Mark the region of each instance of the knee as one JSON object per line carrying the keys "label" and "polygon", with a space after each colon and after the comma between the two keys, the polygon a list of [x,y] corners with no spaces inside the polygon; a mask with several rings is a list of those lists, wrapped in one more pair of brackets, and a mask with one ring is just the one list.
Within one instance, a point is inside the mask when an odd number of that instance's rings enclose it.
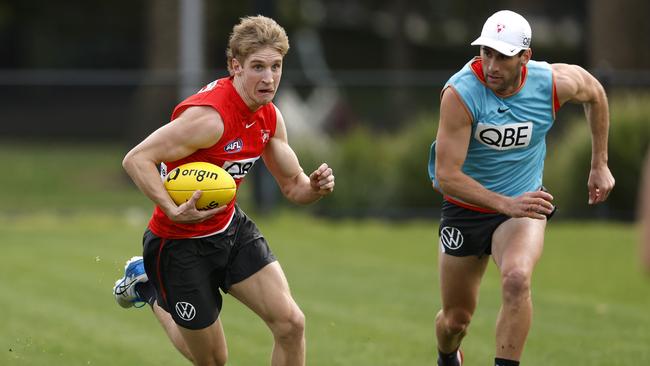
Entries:
{"label": "knee", "polygon": [[226,364],[228,357],[227,350],[223,349],[224,350],[215,350],[210,354],[206,357],[200,358],[194,358],[190,359],[194,365],[199,366],[223,366]]}
{"label": "knee", "polygon": [[227,362],[228,358],[228,354],[227,349],[224,348],[224,349],[217,350],[213,356],[214,357],[215,365],[220,366],[224,366]]}
{"label": "knee", "polygon": [[301,310],[296,305],[285,315],[277,319],[271,323],[271,329],[275,338],[284,341],[289,341],[300,340],[304,337],[305,325],[305,317]]}
{"label": "knee", "polygon": [[441,311],[438,315],[438,320],[446,331],[447,333],[452,334],[464,334],[469,326],[472,316],[471,312],[463,309],[450,309],[445,311]]}
{"label": "knee", "polygon": [[502,276],[502,288],[504,301],[509,302],[515,302],[530,296],[530,276],[522,270],[515,269],[505,272]]}

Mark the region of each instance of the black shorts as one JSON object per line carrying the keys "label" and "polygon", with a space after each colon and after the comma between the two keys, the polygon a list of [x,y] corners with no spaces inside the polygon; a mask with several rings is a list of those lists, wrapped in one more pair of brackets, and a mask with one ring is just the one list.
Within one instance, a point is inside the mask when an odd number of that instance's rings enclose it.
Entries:
{"label": "black shorts", "polygon": [[451,203],[445,200],[442,205],[442,217],[439,228],[440,245],[443,253],[458,257],[491,255],[492,235],[499,225],[511,217],[498,213],[483,213],[467,209]]}
{"label": "black shorts", "polygon": [[276,260],[264,238],[253,221],[237,206],[232,221],[224,232],[207,237],[182,239],[167,239],[158,237],[147,229],[144,234],[143,245],[145,270],[157,293],[156,301],[160,307],[169,312],[177,324],[187,329],[202,329],[208,327],[218,318],[222,304],[222,296],[219,289],[226,293],[231,286],[249,277],[270,263]]}
{"label": "black shorts", "polygon": [[[474,255],[480,257],[484,255],[491,255],[492,241],[493,234],[498,227],[511,217],[498,213],[484,213],[467,209],[444,200],[442,206],[442,216],[438,232],[440,239],[440,244],[442,252],[449,255],[462,257]],[[554,206],[553,211],[546,216],[548,221],[557,212],[557,206]],[[545,191],[544,187],[540,188]]]}

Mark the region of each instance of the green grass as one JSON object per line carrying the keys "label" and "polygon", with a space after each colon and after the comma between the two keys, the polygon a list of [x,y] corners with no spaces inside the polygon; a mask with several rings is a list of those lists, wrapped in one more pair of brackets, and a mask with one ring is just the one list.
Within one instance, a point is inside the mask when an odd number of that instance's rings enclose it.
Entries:
{"label": "green grass", "polygon": [[[184,359],[174,350],[148,308],[123,310],[114,303],[110,288],[121,274],[125,260],[141,251],[141,235],[150,214],[151,204],[136,191],[119,166],[126,149],[111,145],[89,146],[32,145],[0,142],[0,161],[5,173],[0,194],[0,314],[4,315],[0,331],[0,365],[186,365]],[[330,221],[310,217],[293,210],[263,217],[253,214],[285,270],[294,295],[307,317],[308,365],[321,366],[435,365],[434,317],[440,305],[438,291],[436,221],[391,222],[370,220],[354,221]],[[548,226],[545,252],[535,274],[533,292],[535,307],[534,321],[522,362],[526,365],[568,365],[650,365],[650,279],[641,274],[636,256],[636,229],[633,225],[602,222],[556,222]],[[264,324],[242,305],[226,295],[222,318],[230,350],[230,366],[268,365],[272,339]],[[492,264],[483,281],[479,306],[463,346],[468,365],[489,365],[494,355],[494,324],[500,301],[499,279]],[[246,210],[252,202],[243,194],[241,203]]]}
{"label": "green grass", "polygon": [[36,211],[53,207],[61,210],[80,209],[93,209],[97,207],[108,209],[117,208],[126,205],[148,205],[147,199],[133,188],[133,184],[122,170],[121,162],[128,149],[120,146],[106,144],[94,145],[74,145],[45,142],[40,144],[0,141],[0,164],[4,171],[2,185],[0,192],[0,210],[12,210],[22,212]]}
{"label": "green grass", "polygon": [[[120,274],[125,258],[138,253],[147,213],[141,215],[92,212],[62,214],[43,212],[16,216],[8,214],[0,215],[0,236],[3,244],[0,259],[0,307],[4,316],[0,342],[0,365],[181,365],[186,364],[171,346],[148,309],[123,310],[114,303],[109,289]],[[282,264],[295,297],[307,316],[308,365],[434,365],[433,319],[438,307],[434,222],[393,223],[378,221],[326,221],[290,213],[257,219]],[[648,364],[650,360],[650,312],[650,280],[641,276],[635,256],[635,229],[632,225],[597,223],[560,223],[549,225],[545,251],[534,280],[535,318],[523,360],[525,365],[619,365]],[[223,321],[229,345],[231,365],[267,365],[272,341],[262,321],[227,295],[223,312]],[[483,283],[480,304],[464,346],[468,365],[488,364],[493,355],[494,321],[500,298],[496,271],[492,265]]]}

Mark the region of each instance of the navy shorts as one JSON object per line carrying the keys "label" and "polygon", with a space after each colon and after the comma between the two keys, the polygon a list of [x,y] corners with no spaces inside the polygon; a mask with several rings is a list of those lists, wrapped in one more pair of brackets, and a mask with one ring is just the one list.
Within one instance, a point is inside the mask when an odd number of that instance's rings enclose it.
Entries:
{"label": "navy shorts", "polygon": [[149,280],[153,285],[157,294],[156,300],[159,306],[170,313],[175,322],[182,327],[190,329],[203,329],[214,323],[218,317],[222,306],[222,297],[220,290],[226,293],[231,286],[249,277],[276,259],[270,249],[267,242],[253,221],[237,206],[232,221],[225,231],[208,237],[180,239],[167,239],[158,237],[149,230],[145,231],[143,240],[144,264]]}
{"label": "navy shorts", "polygon": [[491,254],[492,241],[492,235],[499,225],[511,217],[498,213],[484,213],[471,210],[456,205],[445,200],[442,205],[442,216],[438,232],[440,240],[440,244],[442,252],[449,255],[462,257],[469,256],[482,256]]}
{"label": "navy shorts", "polygon": [[[484,213],[464,208],[444,200],[442,206],[442,216],[438,232],[440,240],[441,249],[443,253],[458,257],[491,255],[492,243],[492,238],[493,234],[498,227],[511,217],[498,213]],[[553,212],[546,217],[548,221],[555,213],[557,209],[555,205]]]}

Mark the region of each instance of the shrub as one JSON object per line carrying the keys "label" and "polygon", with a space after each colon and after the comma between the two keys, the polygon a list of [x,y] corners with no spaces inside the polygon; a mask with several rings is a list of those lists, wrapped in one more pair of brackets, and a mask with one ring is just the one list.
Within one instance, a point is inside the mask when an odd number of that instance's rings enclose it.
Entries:
{"label": "shrub", "polygon": [[305,170],[325,160],[334,168],[336,179],[335,193],[318,204],[318,211],[326,210],[332,213],[353,215],[370,214],[392,215],[424,210],[434,207],[439,207],[440,196],[433,191],[427,173],[429,147],[435,135],[437,119],[430,115],[419,117],[398,132],[377,134],[364,127],[359,127],[348,133],[333,139],[330,147],[324,152],[304,144],[298,144],[294,146]]}

